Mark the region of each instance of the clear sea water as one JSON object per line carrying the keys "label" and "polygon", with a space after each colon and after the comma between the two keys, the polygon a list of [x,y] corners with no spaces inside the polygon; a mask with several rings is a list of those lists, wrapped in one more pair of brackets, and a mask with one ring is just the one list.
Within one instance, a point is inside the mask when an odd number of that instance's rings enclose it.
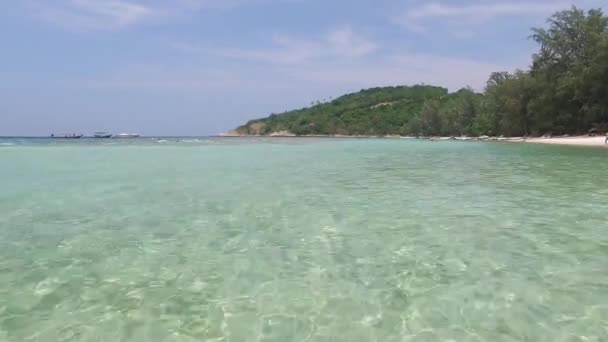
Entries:
{"label": "clear sea water", "polygon": [[535,341],[608,341],[608,149],[544,146],[523,144],[366,139],[179,139],[90,140],[0,139],[0,341]]}

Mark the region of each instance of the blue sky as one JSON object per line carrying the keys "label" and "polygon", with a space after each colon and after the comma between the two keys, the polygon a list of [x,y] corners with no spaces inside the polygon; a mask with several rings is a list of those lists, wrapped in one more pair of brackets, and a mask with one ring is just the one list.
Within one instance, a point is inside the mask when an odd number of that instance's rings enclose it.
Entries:
{"label": "blue sky", "polygon": [[528,38],[532,26],[542,26],[551,13],[574,5],[585,8],[606,6],[607,0],[554,1],[441,0],[435,1],[408,0],[23,0],[0,2],[0,135],[47,135],[51,133],[78,132],[89,134],[95,131],[137,132],[149,135],[204,135],[224,132],[249,119],[304,106],[313,101],[373,86],[425,83],[445,86],[453,91],[467,85],[481,91],[490,72],[526,68],[536,47]]}

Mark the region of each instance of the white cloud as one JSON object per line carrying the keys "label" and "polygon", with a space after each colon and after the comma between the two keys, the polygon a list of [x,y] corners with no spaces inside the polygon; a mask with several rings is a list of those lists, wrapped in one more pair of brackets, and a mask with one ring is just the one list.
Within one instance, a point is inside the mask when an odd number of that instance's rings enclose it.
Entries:
{"label": "white cloud", "polygon": [[376,44],[357,34],[350,27],[344,27],[329,32],[319,39],[313,40],[299,39],[282,35],[276,36],[273,40],[274,46],[266,49],[245,49],[241,48],[219,49],[214,53],[234,59],[255,61],[276,64],[293,64],[309,62],[314,60],[332,58],[342,58],[349,59],[361,57],[368,55],[377,50]]}
{"label": "white cloud", "polygon": [[487,3],[471,5],[457,6],[451,6],[438,3],[431,3],[412,9],[406,13],[406,17],[411,19],[430,18],[440,18],[459,17],[463,18],[476,17],[481,17],[485,19],[490,19],[497,16],[514,15],[547,14],[568,6],[569,3],[552,1],[553,2],[538,2],[526,3],[522,2],[512,3]]}
{"label": "white cloud", "polygon": [[482,2],[474,4],[462,5],[448,5],[440,3],[428,3],[421,6],[411,8],[407,10],[401,15],[394,19],[394,22],[414,32],[426,32],[432,27],[447,25],[453,28],[457,28],[454,35],[458,38],[471,37],[473,31],[469,27],[485,23],[491,20],[499,17],[520,16],[547,16],[556,11],[567,8],[573,4],[572,2],[558,1],[545,1],[525,2]]}
{"label": "white cloud", "polygon": [[[477,60],[420,53],[411,50],[385,49],[380,53],[381,46],[357,33],[348,26],[330,31],[316,39],[298,39],[291,36],[282,35],[274,37],[270,46],[266,48],[227,48],[178,43],[172,43],[172,48],[195,60],[200,60],[204,56],[207,63],[214,63],[212,59],[220,57],[221,63],[229,61],[231,67],[223,67],[234,72],[225,79],[242,80],[242,85],[237,80],[232,84],[242,92],[255,91],[247,87],[254,79],[255,88],[262,84],[266,87],[292,89],[294,84],[304,92],[316,89],[326,89],[330,93],[354,90],[368,87],[404,84],[408,85],[422,83],[445,86],[452,90],[467,86],[482,90],[490,74],[495,71],[511,71],[517,68],[525,68],[528,58],[522,59],[512,65],[504,65]],[[458,34],[464,38],[472,34],[466,30]]]}
{"label": "white cloud", "polygon": [[263,3],[271,1],[289,2],[298,0],[24,0],[37,16],[41,17],[54,24],[66,28],[80,30],[118,30],[141,23],[152,18],[164,18],[190,14],[203,9],[224,10],[244,5]]}
{"label": "white cloud", "polygon": [[44,18],[60,26],[68,28],[84,30],[117,30],[140,22],[155,15],[156,11],[154,8],[137,3],[123,0],[69,0],[53,5],[38,3],[36,7],[38,14]]}
{"label": "white cloud", "polygon": [[340,89],[349,88],[353,90],[370,87],[393,85],[410,85],[423,83],[447,87],[451,90],[456,90],[465,86],[470,86],[478,90],[483,88],[491,72],[506,70],[511,71],[521,66],[502,65],[475,60],[407,52],[399,52],[380,59],[372,61],[363,60],[346,63],[336,62],[317,63],[283,69],[290,79],[326,86],[331,85]]}
{"label": "white cloud", "polygon": [[[180,50],[192,64],[188,66],[158,66],[118,71],[112,79],[97,80],[96,84],[101,86],[142,87],[164,88],[184,91],[207,92],[211,89],[229,89],[229,93],[250,94],[259,94],[265,98],[273,98],[273,93],[283,96],[292,96],[287,93],[314,94],[324,93],[328,96],[369,87],[393,85],[410,85],[422,83],[444,86],[454,91],[467,85],[482,91],[490,74],[495,71],[512,71],[518,68],[524,68],[527,61],[522,59],[519,64],[505,65],[478,60],[435,55],[402,50],[387,54],[371,54],[378,47],[364,39],[350,37],[349,30],[337,30],[329,33],[318,41],[298,41],[285,36],[275,38],[276,47],[267,50],[206,48],[189,44],[173,44],[172,48]],[[206,63],[200,63],[201,56],[206,56]],[[225,65],[227,55],[232,61]],[[341,46],[346,51],[339,51]]]}

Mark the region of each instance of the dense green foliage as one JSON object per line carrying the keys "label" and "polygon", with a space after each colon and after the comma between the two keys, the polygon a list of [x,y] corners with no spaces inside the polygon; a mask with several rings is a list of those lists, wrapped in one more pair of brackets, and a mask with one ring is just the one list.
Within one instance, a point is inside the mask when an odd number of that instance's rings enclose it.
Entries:
{"label": "dense green foliage", "polygon": [[318,134],[339,135],[503,135],[507,136],[584,133],[592,129],[603,131],[608,130],[608,18],[599,10],[582,11],[574,7],[569,10],[556,13],[548,21],[548,29],[534,29],[531,38],[540,45],[538,53],[534,55],[532,67],[528,71],[498,72],[491,74],[483,93],[476,93],[468,88],[451,94],[444,88],[423,85],[376,88],[364,90],[306,108],[251,121],[236,130],[242,134],[267,134],[286,131],[298,135]]}

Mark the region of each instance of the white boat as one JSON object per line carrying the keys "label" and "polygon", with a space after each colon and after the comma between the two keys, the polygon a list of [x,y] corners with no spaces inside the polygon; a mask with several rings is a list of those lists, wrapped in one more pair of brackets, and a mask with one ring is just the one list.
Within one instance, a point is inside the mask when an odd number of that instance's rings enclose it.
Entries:
{"label": "white boat", "polygon": [[113,138],[136,138],[140,137],[140,134],[124,133],[119,134],[113,135]]}

